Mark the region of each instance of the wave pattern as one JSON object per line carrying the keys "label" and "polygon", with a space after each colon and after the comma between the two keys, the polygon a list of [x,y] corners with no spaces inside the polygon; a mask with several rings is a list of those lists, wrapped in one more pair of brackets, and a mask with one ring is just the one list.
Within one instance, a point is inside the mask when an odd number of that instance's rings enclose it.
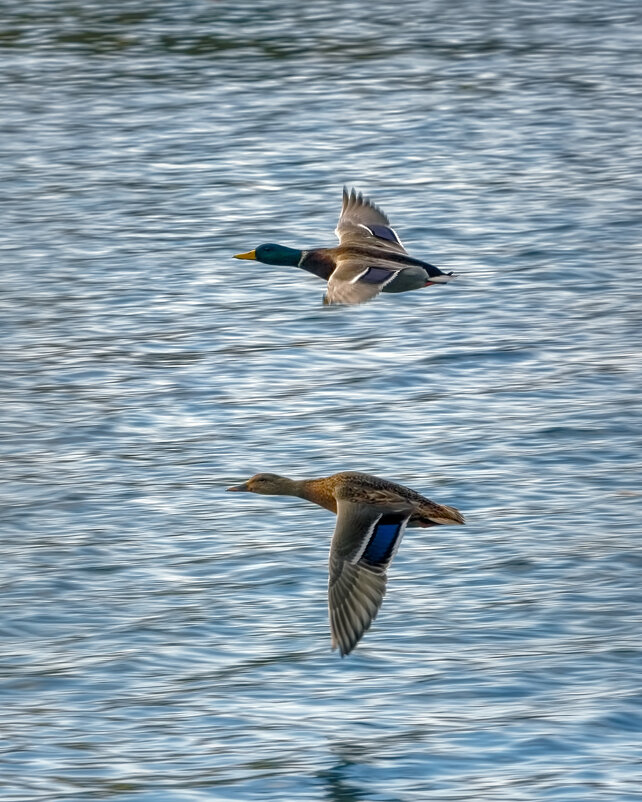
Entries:
{"label": "wave pattern", "polygon": [[[6,800],[380,800],[634,800],[640,789],[642,591],[640,585],[642,302],[639,229],[642,188],[639,172],[640,5],[631,1],[524,4],[363,3],[142,3],[130,0],[113,11],[99,4],[7,3],[0,70],[8,91],[0,102],[2,373],[2,634],[1,783]],[[467,527],[410,531],[390,572],[389,591],[376,624],[349,660],[330,654],[325,594],[332,515],[296,500],[224,494],[225,486],[264,470],[311,477],[342,469],[364,470],[398,480],[466,513]],[[302,272],[230,259],[265,240],[306,247],[332,243],[343,183],[357,186],[382,206],[412,253],[461,275],[457,282],[348,309],[322,308],[323,283]]]}

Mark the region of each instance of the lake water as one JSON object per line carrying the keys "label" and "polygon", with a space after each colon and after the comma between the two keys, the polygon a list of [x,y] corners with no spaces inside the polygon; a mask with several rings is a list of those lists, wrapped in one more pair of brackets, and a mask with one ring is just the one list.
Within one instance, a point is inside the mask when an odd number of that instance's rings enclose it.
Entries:
{"label": "lake water", "polygon": [[[124,802],[251,800],[348,802],[642,800],[642,365],[641,172],[642,8],[638,2],[333,2],[51,3],[4,2],[0,57],[2,427],[0,796],[9,802],[100,799]],[[225,494],[224,489],[260,470],[315,477],[345,469],[364,470],[399,481],[465,512],[467,526],[409,530],[390,572],[389,592],[377,620],[355,652],[343,661],[329,649],[325,586],[333,515],[296,499]],[[457,282],[350,308],[322,308],[323,283],[302,271],[233,260],[230,256],[269,240],[300,247],[332,245],[343,183],[361,189],[385,209],[412,254],[459,274]]]}

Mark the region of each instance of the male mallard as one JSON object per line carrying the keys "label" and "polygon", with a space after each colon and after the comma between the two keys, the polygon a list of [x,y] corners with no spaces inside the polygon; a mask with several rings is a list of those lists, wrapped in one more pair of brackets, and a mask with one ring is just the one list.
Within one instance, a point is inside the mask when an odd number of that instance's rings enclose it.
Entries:
{"label": "male mallard", "polygon": [[227,491],[243,491],[261,494],[297,496],[317,504],[338,515],[330,549],[329,568],[329,611],[332,649],[338,648],[342,656],[347,655],[356,645],[376,616],[384,596],[386,585],[386,570],[396,552],[406,526],[427,527],[443,524],[464,524],[464,518],[455,508],[435,503],[409,488],[365,473],[348,471],[317,479],[295,480],[269,473],[257,474],[238,486],[229,487]]}
{"label": "male mallard", "polygon": [[299,250],[276,244],[263,244],[248,253],[237,254],[234,258],[255,260],[272,265],[297,266],[327,281],[328,285],[324,304],[360,304],[372,299],[381,291],[394,293],[414,290],[437,283],[446,283],[454,277],[452,273],[445,273],[433,265],[410,256],[389,224],[388,217],[369,200],[353,190],[349,193],[344,187],[342,211],[335,231],[340,241],[339,247]]}

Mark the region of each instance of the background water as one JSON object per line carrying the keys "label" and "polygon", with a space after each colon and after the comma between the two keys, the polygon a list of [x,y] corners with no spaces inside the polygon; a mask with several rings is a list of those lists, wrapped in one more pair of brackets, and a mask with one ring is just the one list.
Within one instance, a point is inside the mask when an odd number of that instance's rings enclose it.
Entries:
{"label": "background water", "polygon": [[[130,3],[3,3],[1,46],[2,340],[2,676],[0,790],[5,800],[306,800],[402,802],[417,800],[642,800],[641,332],[642,326],[640,127],[642,12],[639,2],[367,2]],[[466,513],[468,526],[409,531],[390,573],[389,592],[379,617],[355,653],[343,661],[329,651],[325,566],[334,517],[299,500],[225,494],[224,487],[262,469],[310,477],[343,469],[367,470],[405,483]],[[323,283],[301,271],[233,261],[230,255],[269,240],[303,247],[331,244],[344,182],[366,192],[387,211],[412,253],[461,274],[450,286],[379,299],[363,308],[322,308]]]}

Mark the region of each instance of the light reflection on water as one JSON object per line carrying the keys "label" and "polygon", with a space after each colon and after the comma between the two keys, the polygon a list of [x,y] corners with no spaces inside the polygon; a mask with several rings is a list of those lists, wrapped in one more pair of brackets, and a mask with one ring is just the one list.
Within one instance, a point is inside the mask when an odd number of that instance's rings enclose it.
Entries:
{"label": "light reflection on water", "polygon": [[[343,6],[258,3],[249,11],[221,3],[143,7],[134,0],[117,13],[87,3],[75,9],[10,5],[1,70],[12,91],[2,100],[2,252],[3,420],[2,563],[3,795],[8,799],[295,799],[299,800],[638,799],[639,795],[640,668],[640,287],[637,93],[640,87],[638,5],[573,2],[534,9],[514,1],[503,9],[418,3]],[[318,476],[349,467],[395,478],[465,512],[467,527],[409,532],[392,569],[388,597],[372,630],[349,660],[329,653],[325,589],[332,515],[292,499],[226,497],[222,488],[259,470]],[[229,256],[274,238],[300,247],[332,243],[342,183],[356,184],[385,209],[411,251],[461,275],[458,282],[348,310],[321,307],[322,282],[291,269],[236,263]]]}

